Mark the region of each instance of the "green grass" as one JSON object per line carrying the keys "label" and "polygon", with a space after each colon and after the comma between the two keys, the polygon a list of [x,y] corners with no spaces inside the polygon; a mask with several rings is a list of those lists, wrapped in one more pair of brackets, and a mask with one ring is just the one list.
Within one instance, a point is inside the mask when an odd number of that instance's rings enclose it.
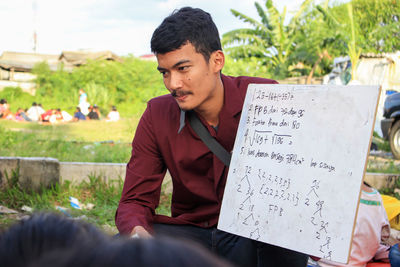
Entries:
{"label": "green grass", "polygon": [[389,142],[378,135],[378,133],[374,131],[373,134],[373,142],[377,145],[379,150],[387,152],[389,152],[391,151]]}
{"label": "green grass", "polygon": [[107,162],[120,163],[128,161],[131,153],[131,143],[137,123],[137,119],[133,118],[128,120],[123,120],[116,122],[92,121],[52,125],[41,125],[37,123],[21,123],[10,121],[0,120],[0,156],[6,156],[35,157],[51,157],[56,158],[60,161],[91,162]]}
{"label": "green grass", "polygon": [[[103,229],[106,226],[112,229],[111,233],[116,233],[114,218],[115,212],[121,195],[123,180],[112,181],[111,183],[105,183],[103,178],[94,176],[90,176],[87,182],[83,182],[78,185],[73,185],[68,182],[61,184],[57,184],[50,188],[42,188],[40,193],[22,189],[18,184],[18,174],[15,173],[8,178],[8,185],[0,189],[0,203],[4,206],[22,212],[21,209],[24,205],[31,207],[34,212],[41,211],[46,211],[63,213],[70,217],[83,218],[89,222],[94,224]],[[170,206],[171,196],[162,190],[160,201],[160,205],[156,212],[163,215],[170,215]],[[93,209],[85,209],[79,210],[71,207],[69,197],[72,196],[76,198],[82,203],[86,205],[90,203],[95,205]],[[15,218],[8,216],[4,214],[0,214],[0,228],[4,228],[16,221]]]}
{"label": "green grass", "polygon": [[135,132],[138,121],[138,117],[133,117],[128,119],[122,119],[117,122],[107,122],[103,120],[97,120],[73,122],[60,124],[49,124],[45,125],[32,122],[19,122],[4,120],[0,120],[0,127],[16,132],[27,133],[31,133],[35,135],[36,139],[41,140],[49,140],[47,139],[56,140],[72,141],[89,142],[95,142],[111,140],[121,142],[130,143]]}
{"label": "green grass", "polygon": [[378,173],[396,174],[400,173],[400,164],[394,162],[396,161],[393,160],[389,160],[384,162],[380,164],[376,164],[373,160],[369,160],[367,164],[367,172]]}

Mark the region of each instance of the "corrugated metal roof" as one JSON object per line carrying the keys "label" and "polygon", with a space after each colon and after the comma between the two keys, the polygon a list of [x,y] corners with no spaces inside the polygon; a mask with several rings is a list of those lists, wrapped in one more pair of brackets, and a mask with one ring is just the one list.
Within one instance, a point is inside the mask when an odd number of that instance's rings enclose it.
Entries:
{"label": "corrugated metal roof", "polygon": [[42,62],[47,62],[51,70],[56,71],[63,63],[63,69],[69,71],[70,71],[76,66],[82,65],[86,63],[88,59],[95,60],[112,60],[122,62],[122,59],[115,54],[110,51],[91,52],[75,51],[64,51],[59,55],[40,54],[34,53],[27,53],[19,52],[5,51],[0,57],[0,67],[4,69],[9,70],[13,67],[15,71],[31,71],[35,64]]}
{"label": "corrugated metal roof", "polygon": [[122,62],[122,59],[115,54],[110,51],[91,52],[75,51],[63,51],[59,57],[59,60],[76,66],[84,64],[90,59],[91,60],[111,60],[115,61]]}

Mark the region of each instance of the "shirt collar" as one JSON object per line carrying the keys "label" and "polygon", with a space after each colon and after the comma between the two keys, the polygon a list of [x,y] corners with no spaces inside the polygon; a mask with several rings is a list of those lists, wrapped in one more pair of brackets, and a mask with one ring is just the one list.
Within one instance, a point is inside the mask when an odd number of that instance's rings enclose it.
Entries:
{"label": "shirt collar", "polygon": [[178,131],[178,135],[184,127],[185,125],[185,116],[186,112],[184,110],[180,109],[180,123]]}

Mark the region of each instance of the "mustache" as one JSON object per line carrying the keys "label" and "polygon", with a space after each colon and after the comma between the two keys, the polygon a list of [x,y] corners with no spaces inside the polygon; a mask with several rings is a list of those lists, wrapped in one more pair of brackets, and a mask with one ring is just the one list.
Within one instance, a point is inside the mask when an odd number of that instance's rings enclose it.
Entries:
{"label": "mustache", "polygon": [[179,90],[180,91],[176,90],[173,90],[171,93],[172,96],[174,97],[178,97],[186,95],[191,94],[189,91],[185,91]]}

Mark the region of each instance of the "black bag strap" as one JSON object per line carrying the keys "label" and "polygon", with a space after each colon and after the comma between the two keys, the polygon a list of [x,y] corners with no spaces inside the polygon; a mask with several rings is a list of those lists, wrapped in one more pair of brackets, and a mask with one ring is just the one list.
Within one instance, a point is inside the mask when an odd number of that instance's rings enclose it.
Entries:
{"label": "black bag strap", "polygon": [[191,126],[196,133],[206,145],[224,164],[229,167],[231,158],[231,154],[213,137],[211,135],[204,125],[203,125],[198,117],[195,113],[194,111],[187,111],[188,119],[189,122]]}

